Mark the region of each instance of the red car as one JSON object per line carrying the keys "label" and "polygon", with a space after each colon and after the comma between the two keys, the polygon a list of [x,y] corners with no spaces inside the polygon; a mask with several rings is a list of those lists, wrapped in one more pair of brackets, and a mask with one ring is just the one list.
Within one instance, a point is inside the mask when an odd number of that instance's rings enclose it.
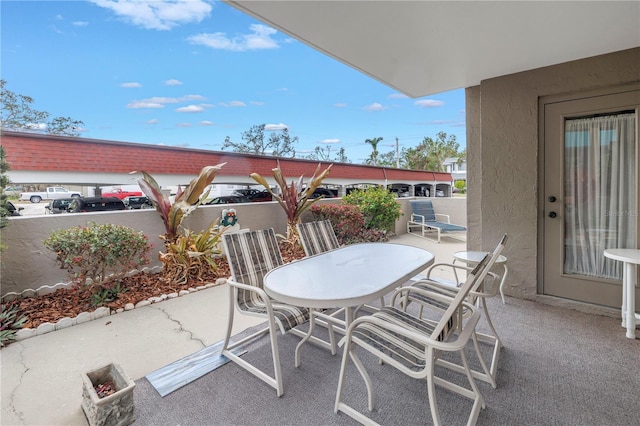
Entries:
{"label": "red car", "polygon": [[104,192],[100,195],[103,197],[113,197],[117,198],[121,200],[127,197],[138,197],[143,195],[142,192],[138,191],[127,191],[120,189],[122,188],[117,188],[115,189],[114,189],[110,192]]}

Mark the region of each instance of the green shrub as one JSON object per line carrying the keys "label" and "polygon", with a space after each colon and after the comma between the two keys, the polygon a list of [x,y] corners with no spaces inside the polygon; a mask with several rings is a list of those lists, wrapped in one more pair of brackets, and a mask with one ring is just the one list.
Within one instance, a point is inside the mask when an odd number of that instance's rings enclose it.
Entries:
{"label": "green shrub", "polygon": [[358,206],[363,214],[365,222],[365,228],[382,230],[388,232],[392,232],[394,228],[396,220],[401,216],[401,206],[396,200],[394,194],[382,187],[374,187],[376,188],[360,189],[354,190],[343,198],[344,203]]}
{"label": "green shrub", "polygon": [[388,241],[388,236],[385,231],[373,229],[366,229],[365,224],[364,217],[359,207],[355,205],[343,204],[317,204],[310,207],[315,220],[329,220],[336,234],[337,239],[341,246],[361,242]]}
{"label": "green shrub", "polygon": [[91,279],[94,284],[118,280],[128,272],[150,263],[147,254],[151,247],[146,236],[142,233],[127,227],[118,225],[89,223],[88,226],[79,226],[64,230],[55,231],[44,243],[45,247],[55,252],[57,256],[56,262],[60,263],[61,269],[66,269],[75,284],[82,286],[87,285],[87,279]]}

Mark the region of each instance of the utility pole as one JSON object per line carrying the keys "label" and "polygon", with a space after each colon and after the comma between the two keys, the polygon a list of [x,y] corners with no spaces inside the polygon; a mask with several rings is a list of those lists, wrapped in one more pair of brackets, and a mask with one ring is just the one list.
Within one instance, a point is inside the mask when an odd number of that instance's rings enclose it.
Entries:
{"label": "utility pole", "polygon": [[399,149],[398,138],[396,135],[396,168],[398,168],[400,167],[399,160]]}

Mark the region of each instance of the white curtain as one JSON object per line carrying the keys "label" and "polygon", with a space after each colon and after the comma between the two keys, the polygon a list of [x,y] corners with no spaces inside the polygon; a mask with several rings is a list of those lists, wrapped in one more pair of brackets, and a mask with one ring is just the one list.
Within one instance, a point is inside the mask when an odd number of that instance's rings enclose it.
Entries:
{"label": "white curtain", "polygon": [[623,113],[613,115],[565,120],[565,250],[564,273],[615,279],[622,279],[622,268],[620,263],[604,258],[603,251],[608,248],[636,248],[638,214],[636,200],[637,185],[636,166],[636,118],[634,113]]}

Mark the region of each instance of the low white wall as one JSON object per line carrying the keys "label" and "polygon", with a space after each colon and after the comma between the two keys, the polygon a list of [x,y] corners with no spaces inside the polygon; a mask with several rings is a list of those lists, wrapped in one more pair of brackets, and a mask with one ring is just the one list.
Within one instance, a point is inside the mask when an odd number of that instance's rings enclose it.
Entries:
{"label": "low white wall", "polygon": [[[112,223],[129,227],[143,232],[148,238],[153,247],[150,253],[151,267],[160,265],[157,253],[163,249],[163,243],[159,236],[164,234],[164,225],[158,213],[152,209],[144,210],[92,213],[27,216],[11,218],[9,226],[2,229],[2,241],[8,247],[1,255],[1,295],[11,292],[18,293],[26,289],[35,289],[39,287],[69,281],[66,271],[58,268],[55,259],[57,255],[44,247],[43,242],[54,230],[65,229],[94,222],[99,224]],[[280,205],[275,202],[210,206],[201,206],[182,222],[185,228],[197,231],[205,229],[213,221],[218,221],[224,208],[235,208],[240,228],[259,229],[273,227],[276,233],[286,234],[286,217]],[[451,214],[452,223],[466,224],[465,199],[434,199],[434,206],[437,213]],[[396,234],[406,233],[406,212],[410,211],[408,198],[399,198],[404,214],[396,224]],[[318,201],[322,203],[341,203],[340,199]],[[311,220],[308,212],[302,219]]]}

